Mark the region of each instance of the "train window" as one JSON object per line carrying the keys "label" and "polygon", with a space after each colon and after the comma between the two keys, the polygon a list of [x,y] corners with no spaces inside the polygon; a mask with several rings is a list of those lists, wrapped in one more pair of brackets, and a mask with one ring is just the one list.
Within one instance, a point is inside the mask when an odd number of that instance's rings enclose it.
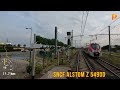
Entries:
{"label": "train window", "polygon": [[95,49],[100,49],[100,46],[97,44],[91,44],[92,48]]}

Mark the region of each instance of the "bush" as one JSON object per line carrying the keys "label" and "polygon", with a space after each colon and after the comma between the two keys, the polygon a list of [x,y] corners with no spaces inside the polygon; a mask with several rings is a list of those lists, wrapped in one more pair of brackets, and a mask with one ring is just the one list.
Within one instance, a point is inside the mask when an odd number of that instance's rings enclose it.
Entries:
{"label": "bush", "polygon": [[30,74],[32,70],[32,66],[30,65],[29,64],[26,68],[28,74],[29,73]]}
{"label": "bush", "polygon": [[70,47],[70,49],[75,49],[75,47]]}
{"label": "bush", "polygon": [[[35,70],[35,74],[39,74],[42,70],[42,65],[38,63],[36,63]],[[29,75],[32,71],[32,66],[28,65],[26,68],[28,74],[29,72]]]}
{"label": "bush", "polygon": [[2,49],[0,49],[0,52],[6,52],[6,50]]}
{"label": "bush", "polygon": [[38,74],[42,71],[42,65],[38,63],[36,63],[35,69],[35,73]]}

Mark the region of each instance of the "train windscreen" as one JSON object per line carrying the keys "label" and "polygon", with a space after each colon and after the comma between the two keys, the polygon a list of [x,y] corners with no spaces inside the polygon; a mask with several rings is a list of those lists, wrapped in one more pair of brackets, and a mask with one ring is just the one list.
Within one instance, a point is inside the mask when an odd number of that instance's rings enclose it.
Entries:
{"label": "train windscreen", "polygon": [[92,48],[95,49],[100,49],[100,46],[97,44],[91,44]]}

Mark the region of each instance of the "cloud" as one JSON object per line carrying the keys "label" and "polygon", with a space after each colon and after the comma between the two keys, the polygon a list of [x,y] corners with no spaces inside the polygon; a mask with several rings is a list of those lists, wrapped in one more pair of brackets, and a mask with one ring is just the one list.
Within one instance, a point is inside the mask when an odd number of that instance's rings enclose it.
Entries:
{"label": "cloud", "polygon": [[[50,38],[51,39],[55,37],[55,32],[54,34],[55,28],[56,25],[58,28],[58,39],[63,42],[66,43],[65,39],[66,35],[67,37],[66,32],[74,30],[73,31],[74,36],[76,35],[80,35],[81,33],[81,27],[82,15],[83,11],[5,11],[1,11],[0,14],[0,41],[6,41],[6,38],[9,38],[10,41],[15,44],[16,43],[26,44],[29,45],[30,31],[25,29],[27,27],[32,27],[33,29],[33,33],[43,36],[46,38]],[[86,27],[84,32],[84,36],[82,42],[83,45],[90,42],[88,41],[92,39],[87,35],[91,35],[104,33],[108,33],[108,28],[102,31],[99,31],[108,25],[112,22],[111,15],[114,13],[120,16],[120,12],[118,11],[89,11],[88,19],[87,20]],[[106,36],[99,36],[99,39],[95,42],[100,42],[102,46],[109,43],[106,41],[105,43],[105,37],[108,41],[108,37]],[[116,28],[112,29],[111,28],[111,33],[120,33],[119,26],[119,24]],[[112,27],[120,23],[120,20],[116,20],[111,26]],[[80,40],[80,37],[74,37],[74,40]],[[113,39],[117,39],[119,37],[115,36],[114,35]],[[115,41],[116,44],[120,44],[120,43]],[[114,43],[114,41],[111,42]]]}

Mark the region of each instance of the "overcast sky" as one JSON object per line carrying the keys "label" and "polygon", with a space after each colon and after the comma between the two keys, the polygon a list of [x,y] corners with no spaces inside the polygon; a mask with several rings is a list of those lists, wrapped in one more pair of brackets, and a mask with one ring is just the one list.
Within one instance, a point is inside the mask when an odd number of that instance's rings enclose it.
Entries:
{"label": "overcast sky", "polygon": [[[81,33],[81,29],[82,17],[83,11],[0,11],[0,42],[6,42],[6,41],[8,37],[8,41],[13,44],[19,44],[19,42],[22,46],[24,44],[29,45],[30,41],[30,30],[28,29],[24,29],[27,27],[32,27],[33,31],[33,33],[35,33],[38,35],[40,35],[46,38],[50,38],[51,39],[55,37],[54,32],[55,31],[54,29],[56,25],[58,28],[58,40],[59,40],[65,43],[68,42],[65,40],[66,34],[66,32],[71,31],[73,30],[73,34],[74,36],[82,34]],[[113,22],[112,17],[112,15],[113,13],[118,15],[119,18],[120,14],[120,11],[89,11],[88,18],[87,17],[86,27],[84,31],[84,36],[82,39],[82,45],[85,45],[85,43],[89,43],[90,41],[91,40],[95,38],[96,37],[90,37],[87,35],[102,34],[108,34],[108,28],[105,29],[101,31],[101,29],[102,29],[107,26],[112,22]],[[98,35],[97,40],[93,41],[98,43],[102,46],[108,44],[108,36],[99,36]],[[111,34],[115,33],[120,34],[120,25],[117,24],[120,24],[120,19],[117,19],[111,26],[111,28],[117,25],[119,25],[112,29],[111,30]],[[111,36],[111,43],[112,45],[116,44],[120,45],[120,36]],[[79,46],[79,43],[80,37],[75,37],[74,40],[78,40],[77,42]],[[84,11],[84,20],[85,22],[86,11]]]}

